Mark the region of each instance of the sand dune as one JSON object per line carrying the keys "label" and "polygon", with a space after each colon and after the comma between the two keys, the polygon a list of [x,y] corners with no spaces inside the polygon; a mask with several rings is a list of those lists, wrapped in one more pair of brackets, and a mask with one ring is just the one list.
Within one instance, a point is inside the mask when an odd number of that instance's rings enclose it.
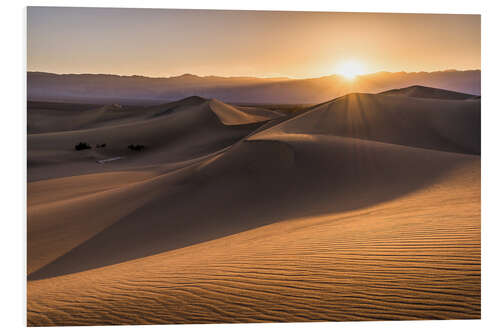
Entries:
{"label": "sand dune", "polygon": [[472,99],[476,99],[480,97],[478,96],[472,95],[458,92],[441,89],[416,85],[408,87],[399,89],[394,89],[379,93],[383,95],[400,95],[410,97],[422,98],[445,99],[459,100]]}
{"label": "sand dune", "polygon": [[480,318],[480,295],[479,160],[456,170],[437,184],[385,203],[347,212],[285,221],[212,241],[120,264],[28,283],[28,321],[30,325],[57,325],[184,323],[339,320]]}
{"label": "sand dune", "polygon": [[[123,121],[137,120],[139,118],[136,110],[125,108],[117,104],[107,105],[97,107],[92,107],[89,109],[77,110],[65,109],[59,110],[39,108],[33,108],[29,110],[28,133],[32,134],[78,130],[104,126],[109,125]],[[37,103],[43,107],[45,103]],[[50,103],[48,106],[51,107]]]}
{"label": "sand dune", "polygon": [[[215,100],[192,98],[171,105],[144,109],[142,115],[115,123],[106,122],[81,130],[28,135],[28,231],[28,325],[61,325],[293,321],[324,320],[420,319],[480,318],[480,309],[480,111],[480,100],[448,100],[424,97],[362,94],[350,94],[286,118],[266,109],[237,107]],[[107,142],[106,150],[72,151],[72,143],[85,140],[94,143]],[[126,144],[141,143],[148,147],[143,153],[127,152]],[[101,165],[94,160],[124,154],[126,158]]]}
{"label": "sand dune", "polygon": [[[45,215],[49,220],[51,216],[63,216],[65,211],[73,215],[72,225],[79,223],[75,212],[81,211],[81,223],[88,226],[88,208],[99,201],[103,208],[107,206],[106,200],[112,200],[115,195],[125,202],[134,202],[138,197],[140,206],[130,205],[133,213],[119,218],[108,228],[37,272],[30,275],[30,278],[40,278],[69,273],[111,264],[161,252],[224,236],[281,220],[342,211],[362,207],[393,198],[431,183],[441,176],[443,172],[475,159],[474,157],[420,150],[366,141],[324,136],[290,136],[279,142],[257,141],[242,142],[223,154],[196,165],[134,185],[135,191],[106,192],[107,197],[94,195],[83,201],[66,202],[62,205],[48,206]],[[43,219],[40,215],[30,215],[30,220],[37,221]],[[297,197],[301,198],[300,205],[289,205]],[[145,203],[141,201],[152,193],[157,194]],[[418,173],[413,170],[417,163],[423,163]],[[53,236],[47,234],[40,238],[48,240]],[[41,208],[32,211],[39,214]],[[60,229],[53,232],[59,235]],[[101,214],[97,208],[95,214]],[[41,249],[33,252],[45,252]]]}
{"label": "sand dune", "polygon": [[245,124],[262,122],[273,119],[284,115],[277,112],[271,110],[267,110],[263,108],[249,107],[240,107],[238,108],[222,102],[215,99],[209,100],[209,105],[212,111],[216,114],[223,124],[228,125],[238,125]]}
{"label": "sand dune", "polygon": [[260,137],[282,133],[337,135],[347,137],[359,138],[416,147],[471,154],[480,154],[480,100],[470,100],[462,101],[419,98],[409,98],[405,96],[395,96],[372,94],[351,94],[320,105],[299,116],[295,117],[259,134]]}
{"label": "sand dune", "polygon": [[[164,163],[173,163],[203,156],[214,152],[229,146],[250,133],[262,124],[255,123],[231,126],[226,126],[211,109],[210,102],[200,98],[189,98],[180,103],[173,103],[138,111],[139,115],[111,125],[106,121],[103,125],[79,130],[67,131],[52,131],[45,133],[28,135],[28,177],[29,181],[94,172],[109,171],[111,167],[95,164],[97,160],[121,156],[125,159],[113,163],[122,169],[134,166],[158,165]],[[74,145],[80,142],[86,142],[93,146],[104,143],[106,148],[80,151],[74,151]],[[131,144],[141,144],[146,146],[145,150],[139,154],[126,148]]]}

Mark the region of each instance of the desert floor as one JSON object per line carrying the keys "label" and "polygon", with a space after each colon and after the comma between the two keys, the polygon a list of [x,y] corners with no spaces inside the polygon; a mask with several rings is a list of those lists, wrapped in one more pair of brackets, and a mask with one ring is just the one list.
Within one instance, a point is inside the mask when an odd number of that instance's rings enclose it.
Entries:
{"label": "desert floor", "polygon": [[[378,94],[351,94],[292,113],[259,106],[238,106],[196,97],[151,107],[106,106],[35,102],[28,102],[28,248],[27,317],[29,326],[64,325],[371,320],[446,319],[478,319],[481,312],[480,182],[480,99],[436,89],[415,87]],[[73,147],[80,142],[88,142],[93,148],[77,151]],[[146,146],[140,152],[127,149],[130,144]]]}

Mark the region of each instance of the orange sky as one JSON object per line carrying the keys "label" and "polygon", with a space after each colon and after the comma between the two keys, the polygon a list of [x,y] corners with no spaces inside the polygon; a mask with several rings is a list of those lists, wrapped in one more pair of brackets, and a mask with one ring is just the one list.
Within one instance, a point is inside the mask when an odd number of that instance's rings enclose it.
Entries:
{"label": "orange sky", "polygon": [[180,10],[150,9],[119,9],[28,7],[28,70],[61,73],[106,73],[126,75],[169,76],[190,73],[199,75],[315,77],[337,73],[340,64],[353,60],[362,64],[365,72],[388,71],[429,71],[449,69],[480,69],[480,15],[387,14],[240,11]]}

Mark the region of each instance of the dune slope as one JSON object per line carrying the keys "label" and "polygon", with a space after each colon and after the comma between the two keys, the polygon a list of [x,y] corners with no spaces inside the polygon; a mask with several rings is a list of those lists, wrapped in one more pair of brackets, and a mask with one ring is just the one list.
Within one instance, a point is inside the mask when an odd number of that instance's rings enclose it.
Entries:
{"label": "dune slope", "polygon": [[398,89],[394,89],[386,91],[379,93],[381,95],[398,95],[410,97],[421,98],[443,99],[446,100],[457,100],[476,99],[481,97],[479,96],[442,89],[428,87],[416,85],[404,88]]}
{"label": "dune slope", "polygon": [[[480,175],[479,136],[480,100],[451,100],[364,94],[352,94],[314,107],[292,117],[278,117],[261,110],[238,108],[221,102],[192,99],[171,109],[155,110],[140,120],[76,131],[36,134],[28,136],[28,167],[38,173],[28,185],[28,325],[71,325],[346,320],[480,318]],[[79,140],[85,136],[109,141],[109,151],[90,150],[85,158],[66,151],[65,142]],[[122,148],[132,136],[149,148],[100,168],[95,159],[125,153]],[[55,167],[77,166],[65,176]]]}
{"label": "dune slope", "polygon": [[480,154],[480,100],[441,100],[422,98],[411,98],[404,96],[390,96],[374,94],[351,94],[320,105],[302,114],[260,133],[262,137],[270,133],[322,134],[366,139],[408,146],[470,154]]}
{"label": "dune slope", "polygon": [[[208,101],[200,98],[189,98],[177,103],[151,108],[146,111],[137,111],[138,115],[126,121],[111,124],[104,122],[101,126],[71,131],[59,131],[28,135],[28,181],[47,179],[57,177],[70,176],[86,173],[121,170],[135,166],[158,165],[164,163],[173,163],[204,156],[225,148],[257,129],[262,124],[254,123],[230,126],[223,124],[212,110]],[[75,151],[74,146],[80,142],[86,142],[92,146],[105,143],[105,148]],[[96,161],[119,156],[123,159],[110,165],[97,165]],[[126,148],[131,144],[141,144],[147,148],[139,153]]]}
{"label": "dune slope", "polygon": [[[96,205],[95,201],[99,200],[99,205],[113,207],[114,200],[130,201],[131,213],[121,216],[101,232],[48,265],[29,275],[30,279],[43,278],[108,265],[181,247],[242,231],[284,219],[342,211],[370,205],[380,201],[388,200],[433,182],[446,171],[468,162],[474,158],[455,154],[444,154],[429,150],[422,150],[367,141],[325,136],[292,136],[275,141],[250,140],[240,143],[228,151],[205,161],[134,185],[134,190],[120,190],[119,199],[114,199],[114,193],[109,192],[108,198],[91,196],[87,200],[68,202],[61,206],[48,206],[43,216],[36,215],[42,208],[31,210],[30,220],[34,226],[44,216],[64,216],[64,210],[72,214],[71,224],[88,225],[88,206]],[[50,241],[51,234],[31,236]],[[300,204],[289,204],[300,196]],[[421,165],[417,173],[413,170],[416,164]],[[57,235],[62,231],[49,229]],[[103,214],[98,209],[94,214]],[[146,202],[142,201],[148,197],[152,198]],[[46,252],[41,249],[32,252]],[[39,222],[46,227],[47,223]]]}
{"label": "dune slope", "polygon": [[[448,174],[437,184],[384,203],[362,209],[285,221],[180,249],[110,266],[28,283],[28,325],[62,325],[245,322],[332,320],[450,319],[480,318],[480,251],[479,198],[480,186],[479,163],[477,159]],[[293,201],[296,206],[302,196]]]}
{"label": "dune slope", "polygon": [[218,117],[223,124],[228,125],[238,125],[245,124],[262,122],[276,118],[282,116],[280,113],[270,110],[264,108],[250,107],[236,107],[222,102],[215,99],[209,100],[209,105],[211,109]]}

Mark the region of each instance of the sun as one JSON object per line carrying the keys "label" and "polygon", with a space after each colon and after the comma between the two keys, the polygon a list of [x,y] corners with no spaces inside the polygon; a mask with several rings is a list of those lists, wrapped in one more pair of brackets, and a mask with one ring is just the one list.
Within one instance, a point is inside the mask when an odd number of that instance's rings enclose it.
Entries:
{"label": "sun", "polygon": [[365,74],[365,69],[363,64],[358,61],[354,60],[350,60],[338,64],[337,66],[336,73],[341,75],[345,77],[345,78],[349,80],[353,80],[355,78],[359,75]]}

